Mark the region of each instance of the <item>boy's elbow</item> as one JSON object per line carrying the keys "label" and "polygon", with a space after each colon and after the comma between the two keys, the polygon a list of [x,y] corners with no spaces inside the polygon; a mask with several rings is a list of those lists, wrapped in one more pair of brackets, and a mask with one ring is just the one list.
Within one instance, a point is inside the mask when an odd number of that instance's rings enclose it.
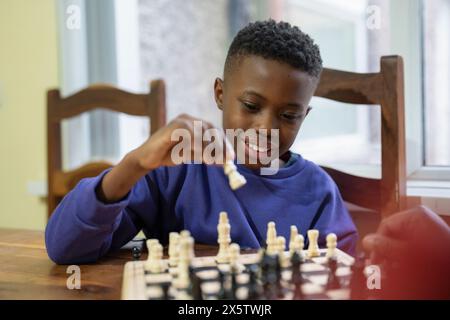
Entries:
{"label": "boy's elbow", "polygon": [[55,263],[59,265],[79,264],[84,263],[88,263],[95,262],[97,259],[92,259],[88,257],[83,257],[77,254],[74,250],[70,249],[70,244],[66,243],[64,239],[60,239],[60,237],[57,232],[54,231],[49,223],[45,231],[45,244],[48,257]]}
{"label": "boy's elbow", "polygon": [[79,257],[75,256],[69,252],[65,252],[56,246],[49,245],[45,245],[47,246],[47,252],[48,256],[55,264],[62,265],[83,264],[92,263],[96,262],[96,259],[87,258]]}
{"label": "boy's elbow", "polygon": [[63,265],[76,263],[75,259],[73,259],[73,257],[68,256],[66,252],[63,250],[61,242],[54,240],[46,231],[45,239],[47,254],[50,259],[55,263],[59,265]]}

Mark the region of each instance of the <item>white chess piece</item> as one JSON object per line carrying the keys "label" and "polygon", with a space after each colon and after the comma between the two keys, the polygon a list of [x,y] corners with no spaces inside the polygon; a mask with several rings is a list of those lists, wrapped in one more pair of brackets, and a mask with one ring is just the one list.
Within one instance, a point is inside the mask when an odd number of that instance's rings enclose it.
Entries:
{"label": "white chess piece", "polygon": [[277,239],[277,252],[280,263],[282,267],[283,267],[287,266],[288,262],[288,260],[285,254],[285,249],[286,241],[284,237],[282,236],[278,236]]}
{"label": "white chess piece", "polygon": [[230,271],[234,271],[238,273],[240,273],[246,268],[239,262],[240,252],[240,247],[237,243],[232,243],[229,247],[228,251],[229,255]]}
{"label": "white chess piece", "polygon": [[286,241],[284,237],[282,236],[277,236],[277,253],[280,255],[284,253],[285,249]]}
{"label": "white chess piece", "polygon": [[329,233],[326,238],[327,248],[327,252],[326,257],[330,258],[331,257],[335,256],[336,252],[337,242],[337,238],[336,234],[332,233]]}
{"label": "white chess piece", "polygon": [[157,239],[148,239],[147,238],[146,243],[148,254],[147,259],[145,263],[145,268],[148,272],[153,258],[152,253],[152,247],[157,244],[159,244],[159,240]]}
{"label": "white chess piece", "polygon": [[268,223],[266,239],[267,250],[267,254],[272,255],[277,253],[277,234],[276,229],[275,222],[272,221]]}
{"label": "white chess piece", "polygon": [[308,230],[307,235],[308,233],[308,238],[309,242],[308,251],[307,253],[309,258],[316,257],[320,256],[320,253],[318,243],[319,231],[314,229],[312,230]]}
{"label": "white chess piece", "polygon": [[304,239],[303,235],[299,234],[300,235],[297,235],[295,240],[297,249],[298,250],[300,255],[303,255],[304,245]]}
{"label": "white chess piece", "polygon": [[229,262],[228,250],[231,242],[231,238],[230,233],[231,227],[229,223],[228,217],[226,212],[220,212],[219,222],[217,226],[219,250],[215,260],[219,263],[225,263]]}
{"label": "white chess piece", "polygon": [[191,236],[189,236],[186,240],[188,244],[189,259],[191,260],[194,259],[195,255],[195,251],[194,247],[195,241],[193,237]]}
{"label": "white chess piece", "polygon": [[191,232],[188,230],[182,230],[180,233],[180,238],[179,243],[183,240],[187,240],[189,244],[189,253],[190,259],[193,259],[195,257],[194,248],[194,244],[195,240],[194,239],[191,235]]}
{"label": "white chess piece", "polygon": [[177,276],[175,283],[176,288],[181,289],[185,289],[189,287],[190,283],[189,270],[189,266],[191,261],[190,256],[190,244],[189,238],[181,237],[179,245],[179,256]]}
{"label": "white chess piece", "polygon": [[182,238],[186,238],[191,236],[191,234],[189,230],[182,230],[180,233],[180,237]]}
{"label": "white chess piece", "polygon": [[244,176],[243,176],[237,171],[237,167],[236,166],[232,160],[229,160],[225,162],[223,166],[225,175],[228,177],[230,186],[232,190],[235,190],[241,187],[246,184],[246,180]]}
{"label": "white chess piece", "polygon": [[157,243],[153,245],[152,245],[150,254],[151,256],[150,262],[149,262],[147,267],[149,272],[154,273],[160,273],[165,271],[164,264],[163,259],[162,261],[163,255],[163,248],[161,244]]}
{"label": "white chess piece", "polygon": [[298,234],[294,239],[292,244],[290,247],[290,252],[289,250],[291,257],[296,251],[299,255],[303,255],[302,251],[304,247],[304,239],[302,235],[300,234]]}
{"label": "white chess piece", "polygon": [[150,253],[151,248],[154,244],[158,244],[159,242],[159,240],[157,239],[147,239],[146,242],[147,248]]}
{"label": "white chess piece", "polygon": [[176,232],[170,232],[169,235],[169,246],[168,250],[169,258],[169,265],[172,267],[176,267],[178,263],[179,255],[179,245],[180,235]]}
{"label": "white chess piece", "polygon": [[296,226],[294,225],[292,225],[290,229],[290,233],[289,250],[290,254],[292,255],[295,250],[295,240],[298,234],[298,230]]}

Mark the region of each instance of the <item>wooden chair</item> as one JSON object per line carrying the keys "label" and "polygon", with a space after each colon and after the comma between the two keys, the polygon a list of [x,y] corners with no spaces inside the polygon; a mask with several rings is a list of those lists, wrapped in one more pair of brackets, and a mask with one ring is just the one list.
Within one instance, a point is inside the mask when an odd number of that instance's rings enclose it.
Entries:
{"label": "wooden chair", "polygon": [[[381,179],[373,179],[355,176],[330,168],[323,167],[337,184],[344,200],[357,206],[369,209],[378,213],[381,219],[406,208],[405,130],[404,119],[404,83],[403,60],[398,56],[386,56],[381,58],[381,68],[379,73],[360,74],[329,69],[324,69],[315,96],[322,97],[346,103],[370,105],[381,105]],[[356,215],[352,215],[357,225],[361,218]]]}
{"label": "wooden chair", "polygon": [[150,120],[151,133],[153,134],[156,130],[165,125],[166,118],[165,99],[165,85],[163,80],[155,80],[150,83],[150,92],[146,94],[136,94],[127,92],[108,85],[94,85],[80,91],[66,98],[62,98],[58,89],[48,90],[47,95],[47,128],[48,158],[47,162],[48,170],[48,217],[51,214],[61,200],[82,178],[95,176],[113,165],[106,162],[89,163],[72,171],[64,172],[62,168],[61,143],[61,121],[63,120],[100,107],[135,116],[148,116]]}

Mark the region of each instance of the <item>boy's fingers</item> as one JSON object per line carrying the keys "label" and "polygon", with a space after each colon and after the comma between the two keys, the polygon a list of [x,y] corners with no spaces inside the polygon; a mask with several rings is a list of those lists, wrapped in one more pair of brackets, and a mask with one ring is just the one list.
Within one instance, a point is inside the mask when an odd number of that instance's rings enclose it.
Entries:
{"label": "boy's fingers", "polygon": [[378,229],[377,233],[401,239],[409,236],[412,231],[417,229],[417,223],[421,223],[417,220],[424,217],[424,208],[420,207],[416,207],[403,211],[399,212],[384,219],[381,223]]}
{"label": "boy's fingers", "polygon": [[[388,237],[384,235],[378,234],[370,234],[364,238],[362,243],[365,250],[372,253],[372,258],[375,260],[379,260],[384,258],[391,260],[396,260],[408,254],[408,248],[407,243],[399,240]],[[378,261],[373,261],[371,262],[375,263]]]}

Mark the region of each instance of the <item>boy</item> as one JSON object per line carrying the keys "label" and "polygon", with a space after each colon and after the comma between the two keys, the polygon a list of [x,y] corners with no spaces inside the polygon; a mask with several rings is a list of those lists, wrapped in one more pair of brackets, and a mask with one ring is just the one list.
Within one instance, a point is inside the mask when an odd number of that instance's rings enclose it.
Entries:
{"label": "boy", "polygon": [[[257,171],[265,165],[260,162],[237,164],[238,170],[247,179],[247,184],[238,190],[232,191],[221,167],[202,163],[174,165],[172,152],[177,142],[170,138],[176,129],[182,129],[192,132],[196,119],[187,115],[180,116],[154,134],[142,145],[125,156],[118,165],[94,178],[83,179],[63,200],[52,215],[46,229],[46,243],[49,256],[54,261],[61,264],[94,262],[111,250],[119,248],[130,240],[142,229],[148,238],[157,238],[167,244],[168,232],[188,229],[197,243],[217,244],[217,226],[220,211],[227,211],[231,227],[231,239],[243,247],[257,248],[264,245],[268,221],[275,221],[278,234],[288,238],[291,225],[295,225],[304,236],[309,229],[318,229],[320,233],[319,244],[323,246],[327,233],[337,233],[338,247],[350,253],[354,251],[357,235],[355,227],[343,203],[337,188],[329,176],[317,166],[289,150],[309,110],[308,106],[319,81],[322,64],[319,50],[310,37],[288,23],[269,21],[251,23],[239,32],[230,46],[224,69],[224,80],[216,79],[214,89],[217,106],[223,113],[223,128],[262,131],[277,130],[279,138],[277,144],[264,148],[244,139],[236,146],[244,149],[246,158],[271,153],[268,149],[278,147],[280,168],[274,175],[262,175]],[[213,127],[203,121],[203,130]]]}

